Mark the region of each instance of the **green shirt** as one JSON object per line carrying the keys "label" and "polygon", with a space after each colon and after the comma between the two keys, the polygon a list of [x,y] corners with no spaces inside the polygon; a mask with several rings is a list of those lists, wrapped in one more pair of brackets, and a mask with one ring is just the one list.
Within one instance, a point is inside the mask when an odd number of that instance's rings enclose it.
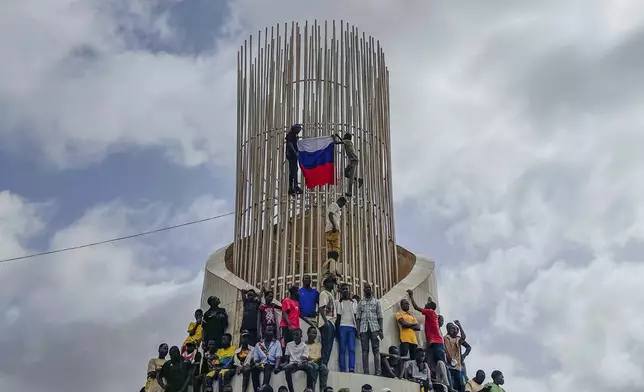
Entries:
{"label": "green shirt", "polygon": [[491,387],[490,392],[505,392],[503,388],[499,385],[494,383],[489,383],[484,386],[486,387],[490,386]]}

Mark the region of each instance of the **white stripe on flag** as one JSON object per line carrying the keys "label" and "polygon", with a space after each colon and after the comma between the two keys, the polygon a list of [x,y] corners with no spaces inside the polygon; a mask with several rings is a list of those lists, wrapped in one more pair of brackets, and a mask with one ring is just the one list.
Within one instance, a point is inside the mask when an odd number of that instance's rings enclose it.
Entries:
{"label": "white stripe on flag", "polygon": [[308,152],[312,152],[321,150],[329,146],[329,144],[333,143],[333,137],[327,136],[319,137],[312,138],[302,139],[297,142],[298,148],[299,151]]}

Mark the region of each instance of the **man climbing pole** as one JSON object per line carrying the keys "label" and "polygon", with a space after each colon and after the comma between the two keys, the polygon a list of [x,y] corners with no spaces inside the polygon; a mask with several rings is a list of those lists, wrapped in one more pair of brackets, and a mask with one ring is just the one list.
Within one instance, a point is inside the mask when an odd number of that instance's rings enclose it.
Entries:
{"label": "man climbing pole", "polygon": [[327,260],[322,267],[323,279],[330,277],[341,277],[337,267],[337,263],[341,252],[340,245],[340,220],[342,209],[346,204],[346,200],[345,197],[339,197],[337,201],[330,204],[327,209],[325,230],[327,251]]}
{"label": "man climbing pole", "polygon": [[348,197],[352,197],[355,182],[357,181],[358,187],[362,187],[363,183],[363,178],[356,178],[357,172],[357,167],[360,161],[356,152],[352,139],[352,135],[350,133],[346,133],[342,139],[337,133],[334,134],[335,144],[343,144],[345,155],[348,163],[344,171],[344,175],[348,180],[347,189],[345,195]]}
{"label": "man climbing pole", "polygon": [[299,124],[295,124],[290,129],[286,136],[286,156],[289,166],[289,187],[288,191],[289,195],[300,194],[303,192],[298,183],[298,153],[299,153],[297,144],[298,136],[303,127]]}

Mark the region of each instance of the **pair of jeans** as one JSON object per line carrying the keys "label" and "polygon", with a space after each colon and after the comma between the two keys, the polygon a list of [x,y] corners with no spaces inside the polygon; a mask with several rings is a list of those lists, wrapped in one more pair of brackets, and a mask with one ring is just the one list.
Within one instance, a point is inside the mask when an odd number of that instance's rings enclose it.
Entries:
{"label": "pair of jeans", "polygon": [[327,321],[320,329],[321,335],[321,347],[322,345],[321,354],[321,360],[322,364],[327,365],[329,361],[332,350],[335,337],[335,329],[334,325],[331,321]]}
{"label": "pair of jeans", "polygon": [[314,388],[317,377],[317,369],[308,363],[300,363],[298,364],[289,364],[285,369],[285,376],[289,392],[294,392],[293,379],[293,373],[300,371],[304,371],[307,376],[307,388],[312,389]]}
{"label": "pair of jeans", "polygon": [[[270,384],[270,380],[274,369],[274,366],[270,364],[260,364],[254,366],[251,370],[251,375],[253,387],[253,391],[257,391],[259,387]],[[263,372],[264,378],[263,376],[262,384],[260,385],[260,376]]]}
{"label": "pair of jeans", "polygon": [[[329,371],[327,366],[321,363],[313,362],[310,363],[315,373],[319,379],[319,391],[323,391],[327,388],[328,378]],[[314,380],[313,384],[315,387],[315,382],[318,380]]]}
{"label": "pair of jeans", "polygon": [[363,369],[363,373],[367,375],[369,374],[369,346],[371,343],[371,347],[374,358],[375,375],[381,376],[380,346],[380,341],[378,337],[378,332],[370,331],[360,333],[362,354]]}
{"label": "pair of jeans", "polygon": [[433,368],[438,361],[446,362],[445,347],[443,343],[429,343],[426,350],[427,354],[427,361],[430,365]]}
{"label": "pair of jeans", "polygon": [[355,346],[356,328],[349,326],[339,326],[339,367],[341,372],[347,372],[347,366],[346,361],[348,352],[348,371],[352,372],[355,371]]}
{"label": "pair of jeans", "polygon": [[455,369],[447,369],[449,370],[450,378],[452,389],[453,389],[459,392],[464,392],[465,387],[463,381],[461,370]]}
{"label": "pair of jeans", "polygon": [[416,350],[419,346],[416,344],[405,342],[401,342],[399,348],[399,353],[401,357],[405,357],[409,356],[410,359],[414,359]]}

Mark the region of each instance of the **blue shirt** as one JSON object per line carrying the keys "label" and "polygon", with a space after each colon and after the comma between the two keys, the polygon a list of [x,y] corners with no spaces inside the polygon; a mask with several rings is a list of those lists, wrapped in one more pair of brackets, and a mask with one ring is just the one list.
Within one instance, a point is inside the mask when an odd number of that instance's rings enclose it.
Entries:
{"label": "blue shirt", "polygon": [[266,364],[275,365],[280,359],[282,355],[281,345],[278,341],[272,340],[268,345],[263,341],[256,344],[253,350],[253,359],[256,363],[261,364]]}
{"label": "blue shirt", "polygon": [[306,318],[314,317],[318,314],[316,310],[319,297],[319,292],[314,288],[307,289],[303,287],[299,289],[299,305],[300,313],[301,317],[308,317]]}

